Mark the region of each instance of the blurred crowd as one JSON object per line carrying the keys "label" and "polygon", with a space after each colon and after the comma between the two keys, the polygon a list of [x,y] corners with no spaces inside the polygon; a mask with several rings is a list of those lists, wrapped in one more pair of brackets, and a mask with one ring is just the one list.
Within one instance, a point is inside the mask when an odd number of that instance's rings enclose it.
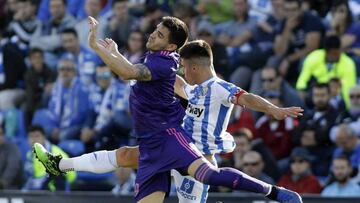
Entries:
{"label": "blurred crowd", "polygon": [[[128,102],[131,81],[123,81],[114,74],[88,46],[87,41],[88,28],[87,15],[93,16],[99,21],[98,38],[112,38],[119,46],[119,51],[132,63],[140,63],[146,50],[145,45],[147,37],[156,27],[163,16],[170,15],[180,18],[188,25],[191,39],[203,39],[211,45],[214,54],[214,66],[218,76],[246,90],[260,95],[279,106],[299,106],[305,109],[304,116],[278,121],[268,115],[250,111],[240,106],[234,108],[228,129],[234,136],[237,144],[234,153],[217,155],[218,165],[235,167],[254,177],[269,183],[283,186],[303,194],[320,194],[324,196],[360,196],[360,72],[360,0],[134,0],[0,0],[0,189],[40,190],[108,190],[118,195],[132,193],[136,171],[120,168],[113,174],[97,175],[71,172],[62,177],[49,178],[41,164],[33,157],[30,146],[36,142],[43,144],[49,151],[71,157],[96,150],[113,149],[126,145],[136,145],[136,139],[133,134]],[[212,192],[232,192],[228,188],[211,187]]]}

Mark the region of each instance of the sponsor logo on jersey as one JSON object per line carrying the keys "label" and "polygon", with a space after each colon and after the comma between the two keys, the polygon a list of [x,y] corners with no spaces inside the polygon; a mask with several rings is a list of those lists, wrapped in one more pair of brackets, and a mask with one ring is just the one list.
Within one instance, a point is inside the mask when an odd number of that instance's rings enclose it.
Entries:
{"label": "sponsor logo on jersey", "polygon": [[193,187],[194,189],[195,182],[187,178],[185,178],[182,183],[181,188],[177,187],[177,191],[180,195],[186,199],[192,200],[196,200],[196,196],[194,195],[192,195]]}
{"label": "sponsor logo on jersey", "polygon": [[193,115],[199,118],[200,117],[201,117],[204,111],[204,107],[198,107],[189,103],[187,107],[187,111],[188,113]]}

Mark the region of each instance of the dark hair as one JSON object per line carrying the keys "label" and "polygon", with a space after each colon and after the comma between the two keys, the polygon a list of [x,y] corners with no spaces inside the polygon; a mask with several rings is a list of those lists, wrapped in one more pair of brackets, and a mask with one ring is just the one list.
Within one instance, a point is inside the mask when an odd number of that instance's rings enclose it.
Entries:
{"label": "dark hair", "polygon": [[180,50],[180,57],[185,59],[189,59],[203,57],[210,58],[208,59],[212,60],[213,56],[211,48],[209,44],[203,40],[197,40],[189,42],[183,46]]}
{"label": "dark hair", "polygon": [[45,136],[45,132],[42,126],[38,125],[33,125],[29,127],[28,130],[29,134],[31,132],[39,131],[40,132]]}
{"label": "dark hair", "polygon": [[328,83],[315,83],[312,88],[313,89],[317,88],[318,89],[323,89],[323,88],[327,89],[328,92],[330,92],[330,88]]}
{"label": "dark hair", "polygon": [[[66,7],[67,3],[67,0],[62,0],[63,3]],[[51,1],[52,0],[50,0],[50,1]]]}
{"label": "dark hair", "polygon": [[275,76],[278,77],[280,74],[279,70],[278,69],[278,68],[268,65],[267,65],[261,69],[261,71],[268,70],[273,70],[275,72]]}
{"label": "dark hair", "polygon": [[37,0],[18,0],[18,2],[28,2],[32,5],[37,6],[39,1]]}
{"label": "dark hair", "polygon": [[333,160],[333,161],[336,160],[344,160],[349,164],[347,165],[351,166],[351,162],[349,158],[346,154],[342,154],[335,156]]}
{"label": "dark hair", "polygon": [[115,4],[118,3],[124,2],[128,2],[128,0],[113,0],[112,2],[112,6],[113,8]]}
{"label": "dark hair", "polygon": [[324,48],[327,52],[328,51],[332,49],[340,49],[341,45],[341,43],[340,38],[336,35],[329,35],[331,36],[326,36],[324,40]]}
{"label": "dark hair", "polygon": [[341,81],[340,78],[336,77],[332,77],[329,81],[329,84],[331,82],[340,83],[341,85]]}
{"label": "dark hair", "polygon": [[32,54],[40,53],[42,56],[43,54],[44,53],[42,49],[37,47],[33,47],[35,48],[31,48],[29,51],[29,56],[34,55]]}
{"label": "dark hair", "polygon": [[299,6],[300,8],[302,4],[302,1],[300,0],[286,0],[285,3],[289,3],[296,2]]}
{"label": "dark hair", "polygon": [[241,128],[238,130],[234,133],[233,132],[233,136],[238,138],[242,137],[246,138],[249,142],[253,139],[253,133],[247,128]]}
{"label": "dark hair", "polygon": [[344,5],[345,5],[345,6],[347,10],[346,12],[347,12],[346,20],[345,24],[346,22],[346,28],[350,26],[352,24],[353,20],[353,18],[350,7],[349,6],[348,0],[334,0],[331,7],[331,11],[333,12],[335,11],[337,7]]}
{"label": "dark hair", "polygon": [[169,39],[169,43],[171,43],[177,45],[177,49],[180,49],[186,42],[188,38],[188,33],[189,31],[187,26],[184,22],[179,19],[175,17],[174,17],[167,16],[162,18],[162,25],[166,27],[170,32]]}
{"label": "dark hair", "polygon": [[67,28],[65,29],[60,33],[65,34],[73,34],[77,39],[78,37],[77,31],[73,28]]}

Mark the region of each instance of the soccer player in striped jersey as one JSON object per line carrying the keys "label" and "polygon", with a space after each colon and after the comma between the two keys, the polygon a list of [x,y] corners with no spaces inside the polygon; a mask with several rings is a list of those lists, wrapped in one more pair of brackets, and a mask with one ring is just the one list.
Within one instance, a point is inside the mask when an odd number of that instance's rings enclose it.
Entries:
{"label": "soccer player in striped jersey", "polygon": [[[177,168],[170,164],[175,164],[182,173],[189,174],[197,180],[206,184],[226,186],[238,190],[245,190],[263,194],[272,199],[282,202],[291,202],[298,203],[302,202],[300,196],[296,193],[285,189],[270,185],[250,177],[243,173],[234,169],[226,168],[216,168],[199,155],[198,150],[190,143],[188,143],[189,137],[184,137],[188,132],[177,127],[170,127],[162,134],[161,139],[166,141],[165,145],[158,146],[157,141],[146,140],[147,145],[140,146],[140,160],[138,148],[125,148],[110,152],[102,151],[83,155],[70,161],[49,154],[39,146],[35,146],[35,152],[42,161],[49,172],[55,175],[59,175],[62,171],[73,170],[78,170],[96,172],[105,172],[110,171],[119,165],[126,166],[135,166],[139,160],[139,170],[148,170],[148,168],[142,168],[144,164],[151,169],[155,167],[161,170],[154,174],[159,174],[150,180],[151,185],[139,185],[140,189],[139,191],[143,196],[136,195],[136,199],[140,202],[162,202],[165,192],[164,188],[157,190],[148,190],[153,186],[158,189],[160,185],[164,185],[168,184],[166,178],[162,174],[163,169],[164,170]],[[210,46],[203,41],[195,41],[185,46],[181,52],[184,56],[183,61],[183,65],[185,68],[185,78],[192,84],[200,84],[209,80],[213,83],[211,78],[216,77],[212,67],[212,57]],[[302,109],[293,107],[291,108],[278,108],[260,97],[246,92],[229,84],[222,87],[227,87],[227,96],[223,100],[225,107],[230,107],[234,104],[245,105],[250,107],[255,110],[263,111],[272,115],[278,119],[282,119],[287,116],[296,116],[301,115]],[[195,100],[205,97],[204,103],[209,102],[211,92],[205,88],[192,88],[179,80],[175,88],[177,93],[183,97],[188,97],[185,95],[194,93]],[[212,153],[216,153],[218,149],[212,148],[222,139],[214,140],[215,145],[211,144],[208,149],[210,152],[207,156],[208,160],[212,158]],[[197,106],[187,111],[201,119],[201,109],[196,110]],[[225,132],[221,121],[215,123],[214,131],[221,129],[221,132]],[[205,116],[205,106],[203,111],[204,115],[204,129],[206,134],[209,115]],[[150,155],[156,153],[158,157],[153,157],[150,161]],[[140,178],[149,178],[140,173]],[[144,159],[151,162],[144,163]],[[145,193],[148,191],[154,191],[151,193]],[[231,149],[235,146],[229,145]],[[184,185],[185,189],[189,185]],[[206,138],[210,139],[211,135]],[[185,164],[183,160],[187,160]],[[224,150],[220,147],[215,147]],[[160,150],[165,153],[160,153]],[[198,74],[201,72],[205,74]]]}

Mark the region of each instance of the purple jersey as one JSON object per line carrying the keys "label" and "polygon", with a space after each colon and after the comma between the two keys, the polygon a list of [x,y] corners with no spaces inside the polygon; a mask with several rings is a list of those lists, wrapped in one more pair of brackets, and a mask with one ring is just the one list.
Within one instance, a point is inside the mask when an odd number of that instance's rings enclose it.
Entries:
{"label": "purple jersey", "polygon": [[167,128],[180,125],[184,115],[184,110],[180,104],[179,100],[174,97],[174,86],[177,68],[179,63],[179,56],[176,52],[162,51],[147,54],[143,63],[151,71],[151,81],[137,81],[135,85],[132,86],[130,96],[130,108],[134,122],[134,127],[136,134],[139,138],[144,138],[149,137]]}

